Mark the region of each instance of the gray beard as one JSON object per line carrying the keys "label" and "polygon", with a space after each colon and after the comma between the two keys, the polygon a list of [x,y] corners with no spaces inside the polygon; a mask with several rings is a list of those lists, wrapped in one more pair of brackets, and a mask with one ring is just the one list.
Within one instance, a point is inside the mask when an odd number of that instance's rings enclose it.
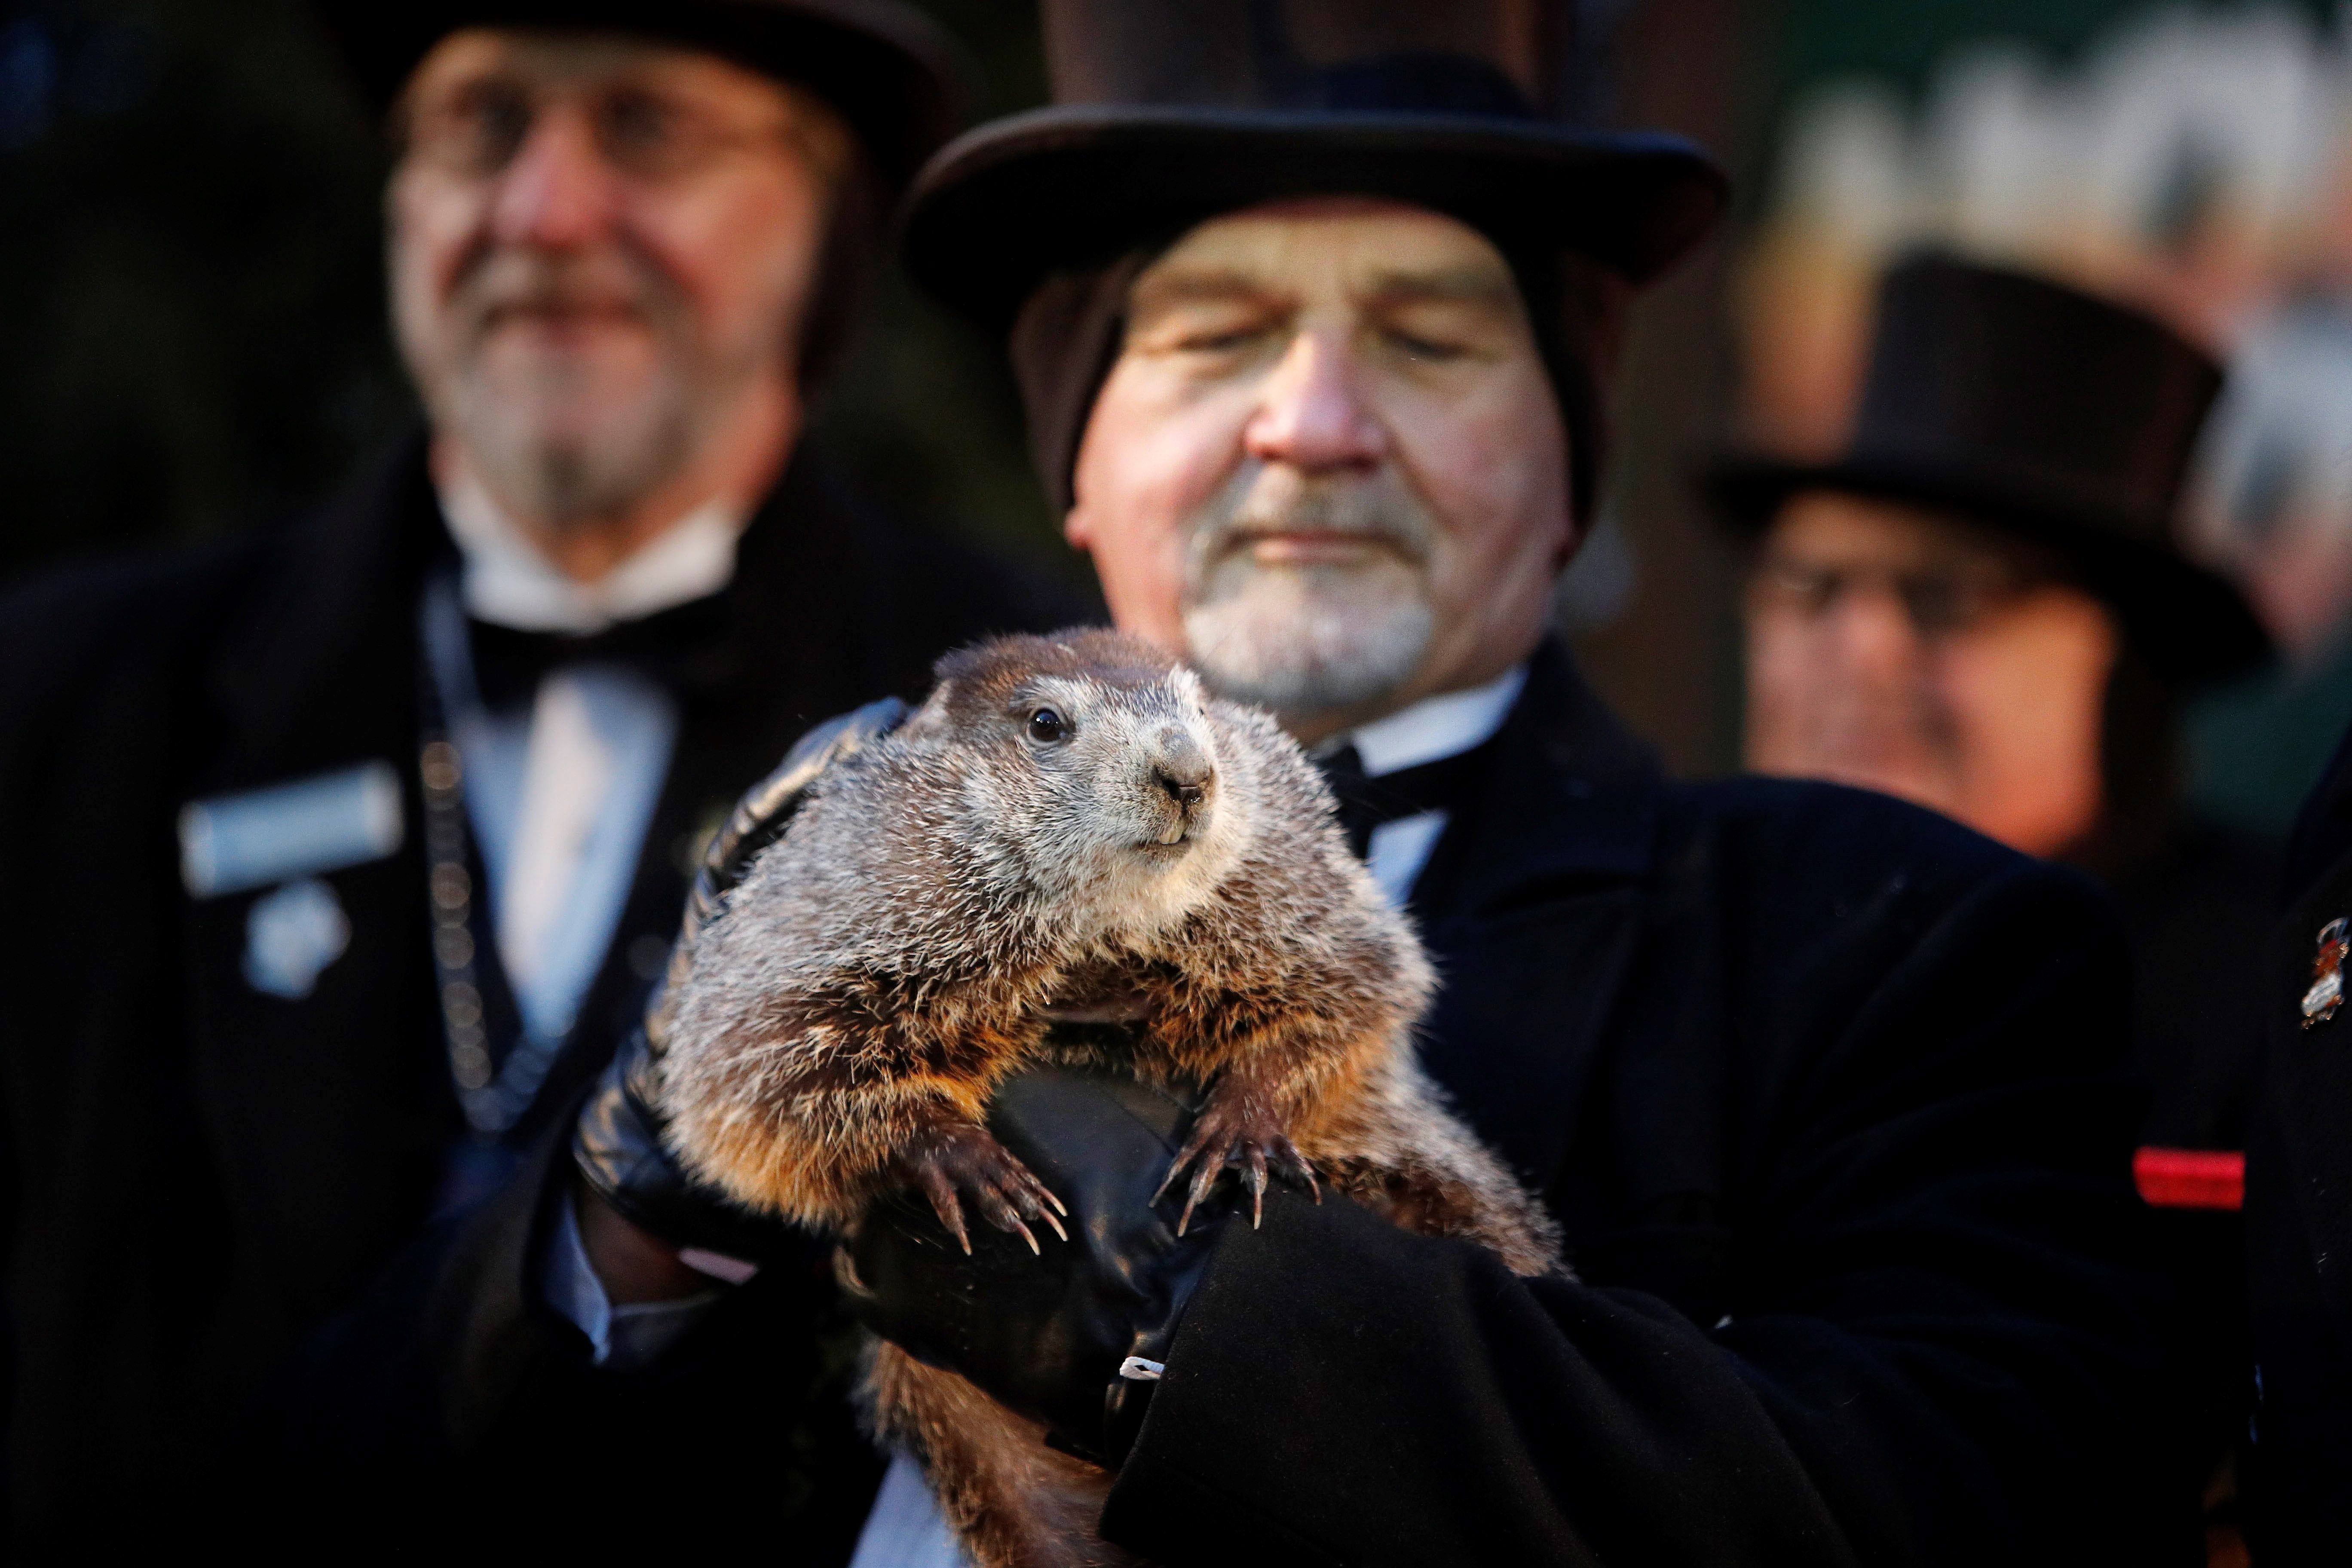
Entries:
{"label": "gray beard", "polygon": [[[1435,524],[1419,500],[1389,479],[1320,480],[1294,479],[1286,471],[1245,468],[1194,520],[1188,554],[1182,616],[1191,660],[1213,691],[1291,717],[1325,713],[1372,703],[1404,686],[1427,657],[1435,625],[1423,574]],[[1264,567],[1234,546],[1234,535],[1287,523],[1387,540],[1392,547],[1362,566]]]}
{"label": "gray beard", "polygon": [[698,414],[694,399],[669,376],[619,418],[591,433],[555,435],[547,432],[530,412],[530,403],[484,377],[461,374],[449,387],[440,422],[460,442],[486,488],[508,507],[564,532],[626,514],[680,471],[691,455]]}
{"label": "gray beard", "polygon": [[[561,533],[582,531],[628,514],[681,471],[694,456],[698,437],[715,425],[757,369],[752,353],[715,353],[698,340],[691,309],[671,279],[650,260],[618,247],[584,258],[554,260],[511,254],[493,256],[460,284],[448,310],[457,317],[449,352],[429,374],[420,362],[436,356],[411,354],[436,426],[461,445],[485,488],[506,507]],[[601,391],[582,382],[595,371],[560,358],[499,362],[488,351],[488,323],[495,309],[575,290],[629,300],[656,337],[660,357],[649,381],[584,419],[572,411]]]}
{"label": "gray beard", "polygon": [[1370,703],[1401,688],[1422,665],[1431,640],[1434,619],[1425,601],[1411,596],[1366,605],[1348,592],[1238,592],[1187,610],[1183,623],[1194,666],[1210,687],[1221,696],[1292,716],[1330,712]]}

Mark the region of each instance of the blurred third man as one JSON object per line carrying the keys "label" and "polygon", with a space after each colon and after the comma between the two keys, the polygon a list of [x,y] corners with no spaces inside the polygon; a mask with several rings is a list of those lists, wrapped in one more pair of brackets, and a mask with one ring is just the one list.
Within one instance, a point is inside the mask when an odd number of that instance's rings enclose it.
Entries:
{"label": "blurred third man", "polygon": [[[2261,1037],[2256,997],[2273,878],[2271,849],[2192,820],[2183,811],[2175,764],[2176,697],[2186,686],[2240,671],[2267,654],[2267,639],[2235,588],[2182,554],[2173,531],[2175,493],[2221,376],[2204,355],[2148,318],[2044,280],[1927,254],[1895,266],[1883,285],[1874,352],[1854,434],[1844,454],[1819,466],[1735,459],[1716,472],[1718,498],[1756,539],[1745,602],[1748,657],[1746,762],[1754,771],[1874,788],[1935,808],[2024,852],[2080,865],[2116,892],[2137,955],[2136,1051],[2155,1096],[2137,1163],[2143,1196],[2165,1209],[2165,1247],[2183,1294],[2205,1472],[2242,1426],[2246,1404],[2238,1195],[2248,1086]],[[2210,1522],[2233,1539],[2226,1511]]]}

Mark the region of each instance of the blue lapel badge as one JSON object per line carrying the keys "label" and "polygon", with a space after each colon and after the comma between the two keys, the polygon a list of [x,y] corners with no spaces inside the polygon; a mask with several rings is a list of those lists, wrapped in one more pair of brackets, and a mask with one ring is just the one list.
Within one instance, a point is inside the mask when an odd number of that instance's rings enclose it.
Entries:
{"label": "blue lapel badge", "polygon": [[381,859],[396,852],[404,838],[404,816],[400,778],[390,764],[379,760],[258,789],[193,801],[182,808],[179,822],[184,884],[192,896],[200,899],[229,894]]}

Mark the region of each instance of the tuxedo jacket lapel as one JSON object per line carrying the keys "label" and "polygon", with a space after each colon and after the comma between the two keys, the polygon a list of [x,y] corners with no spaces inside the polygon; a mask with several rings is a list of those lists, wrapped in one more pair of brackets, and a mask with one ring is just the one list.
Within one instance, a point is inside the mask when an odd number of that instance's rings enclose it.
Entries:
{"label": "tuxedo jacket lapel", "polygon": [[185,912],[185,952],[193,1083],[257,1266],[284,1290],[295,1317],[310,1317],[346,1299],[421,1211],[455,1121],[436,1040],[416,787],[415,597],[438,533],[418,445],[410,446],[375,482],[279,542],[235,634],[221,645],[205,686],[223,742],[194,779],[190,797],[229,795],[364,763],[383,763],[402,783],[400,847],[388,858],[320,873],[350,926],[343,951],[319,973],[310,994],[289,998],[257,990],[244,972],[253,908],[271,886],[190,900]]}
{"label": "tuxedo jacket lapel", "polygon": [[1585,688],[1557,645],[1547,644],[1535,656],[1527,686],[1496,739],[1496,752],[1475,805],[1452,820],[1413,890],[1412,905],[1439,966],[1443,988],[1425,1033],[1423,1061],[1476,1129],[1528,1179],[1547,1186],[1566,1155],[1601,1032],[1636,950],[1655,834],[1657,770],[1652,758]]}

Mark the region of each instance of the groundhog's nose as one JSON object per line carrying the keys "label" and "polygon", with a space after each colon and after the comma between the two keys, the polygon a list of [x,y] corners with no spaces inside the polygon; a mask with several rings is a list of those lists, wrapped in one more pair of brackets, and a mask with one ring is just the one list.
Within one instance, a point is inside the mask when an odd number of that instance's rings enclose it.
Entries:
{"label": "groundhog's nose", "polygon": [[1153,772],[1161,788],[1181,806],[1189,810],[1202,803],[1214,771],[1208,754],[1190,732],[1172,724],[1163,729],[1159,737]]}

